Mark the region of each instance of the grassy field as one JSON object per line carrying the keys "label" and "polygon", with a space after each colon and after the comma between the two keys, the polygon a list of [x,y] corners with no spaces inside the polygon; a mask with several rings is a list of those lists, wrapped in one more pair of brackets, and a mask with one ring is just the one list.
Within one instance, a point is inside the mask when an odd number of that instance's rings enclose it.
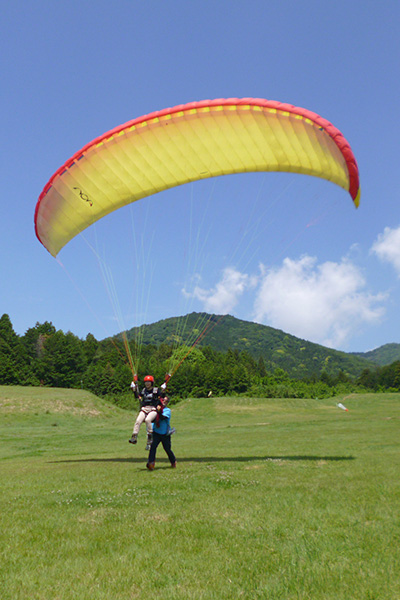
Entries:
{"label": "grassy field", "polygon": [[340,399],[318,400],[199,399],[183,402],[172,409],[174,426],[178,429],[172,440],[178,463],[172,470],[161,447],[158,452],[155,472],[146,471],[145,433],[142,429],[137,446],[128,445],[135,414],[113,407],[83,391],[12,387],[0,387],[0,600],[89,600],[174,599],[400,600],[399,567],[400,523],[399,464],[400,394],[352,395],[341,401],[350,409],[346,413],[335,406]]}

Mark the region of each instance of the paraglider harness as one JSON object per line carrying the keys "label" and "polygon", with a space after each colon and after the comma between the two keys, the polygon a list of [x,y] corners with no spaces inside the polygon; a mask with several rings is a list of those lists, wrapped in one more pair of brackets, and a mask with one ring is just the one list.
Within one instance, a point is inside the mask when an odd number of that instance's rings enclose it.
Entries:
{"label": "paraglider harness", "polygon": [[[148,388],[144,387],[141,392],[138,392],[137,387],[137,377],[135,374],[134,379],[136,386],[133,391],[134,391],[135,396],[139,399],[140,403],[141,410],[146,407],[150,407],[157,411],[157,405],[166,406],[168,401],[165,395],[165,390],[161,388],[156,387]],[[165,377],[165,384],[168,382],[171,376],[168,373]],[[164,397],[167,402],[164,404]]]}
{"label": "paraglider harness", "polygon": [[161,397],[163,393],[158,387],[154,387],[149,390],[147,388],[143,388],[143,390],[138,395],[139,401],[140,399],[141,408],[151,406],[153,406],[155,409],[159,403]]}

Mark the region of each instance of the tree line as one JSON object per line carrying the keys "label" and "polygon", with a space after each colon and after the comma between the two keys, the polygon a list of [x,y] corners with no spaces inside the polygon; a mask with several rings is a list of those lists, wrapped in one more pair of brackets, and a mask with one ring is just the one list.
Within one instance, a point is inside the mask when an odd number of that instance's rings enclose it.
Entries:
{"label": "tree line", "polygon": [[[400,391],[400,360],[384,367],[373,367],[366,369],[356,378],[351,378],[342,371],[332,375],[324,371],[295,379],[280,367],[269,372],[262,357],[256,359],[246,351],[233,350],[229,349],[225,352],[217,351],[208,346],[191,349],[182,347],[177,350],[167,344],[155,345],[149,344],[141,346],[140,379],[147,374],[153,374],[157,383],[162,383],[169,365],[178,363],[186,356],[169,382],[168,389],[172,399],[229,395],[239,396],[300,398],[307,397],[322,398],[359,390],[384,391]],[[42,386],[68,388],[83,388],[108,399],[123,407],[132,406],[132,395],[129,388],[132,378],[132,372],[127,361],[122,341],[117,337],[99,341],[90,333],[83,340],[70,332],[65,333],[55,328],[51,322],[38,323],[20,336],[16,334],[8,315],[4,314],[0,319],[0,385]],[[137,349],[134,342],[130,342],[133,354]]]}

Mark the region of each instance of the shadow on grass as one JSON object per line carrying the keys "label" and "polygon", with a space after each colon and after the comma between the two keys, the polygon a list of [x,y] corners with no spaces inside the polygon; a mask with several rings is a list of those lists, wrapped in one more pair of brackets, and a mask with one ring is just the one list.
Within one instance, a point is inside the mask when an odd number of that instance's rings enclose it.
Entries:
{"label": "shadow on grass", "polygon": [[[178,463],[189,462],[202,463],[235,462],[274,461],[344,461],[355,460],[354,456],[326,456],[304,455],[269,455],[267,456],[247,456],[225,457],[211,456],[213,457],[181,457],[177,456]],[[148,455],[140,457],[96,458],[83,458],[48,461],[52,463],[88,463],[92,462],[119,463],[142,463],[146,461]],[[157,458],[157,462],[169,462],[167,458],[163,457]]]}

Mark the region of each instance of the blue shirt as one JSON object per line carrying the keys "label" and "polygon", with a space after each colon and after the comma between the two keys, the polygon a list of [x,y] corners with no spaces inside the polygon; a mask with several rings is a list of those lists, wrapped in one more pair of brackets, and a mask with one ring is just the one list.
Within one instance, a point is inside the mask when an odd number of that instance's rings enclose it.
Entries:
{"label": "blue shirt", "polygon": [[160,421],[158,426],[157,427],[155,420],[153,423],[153,431],[158,434],[161,435],[165,435],[168,433],[170,425],[171,411],[168,407],[164,407],[161,415],[160,416]]}

